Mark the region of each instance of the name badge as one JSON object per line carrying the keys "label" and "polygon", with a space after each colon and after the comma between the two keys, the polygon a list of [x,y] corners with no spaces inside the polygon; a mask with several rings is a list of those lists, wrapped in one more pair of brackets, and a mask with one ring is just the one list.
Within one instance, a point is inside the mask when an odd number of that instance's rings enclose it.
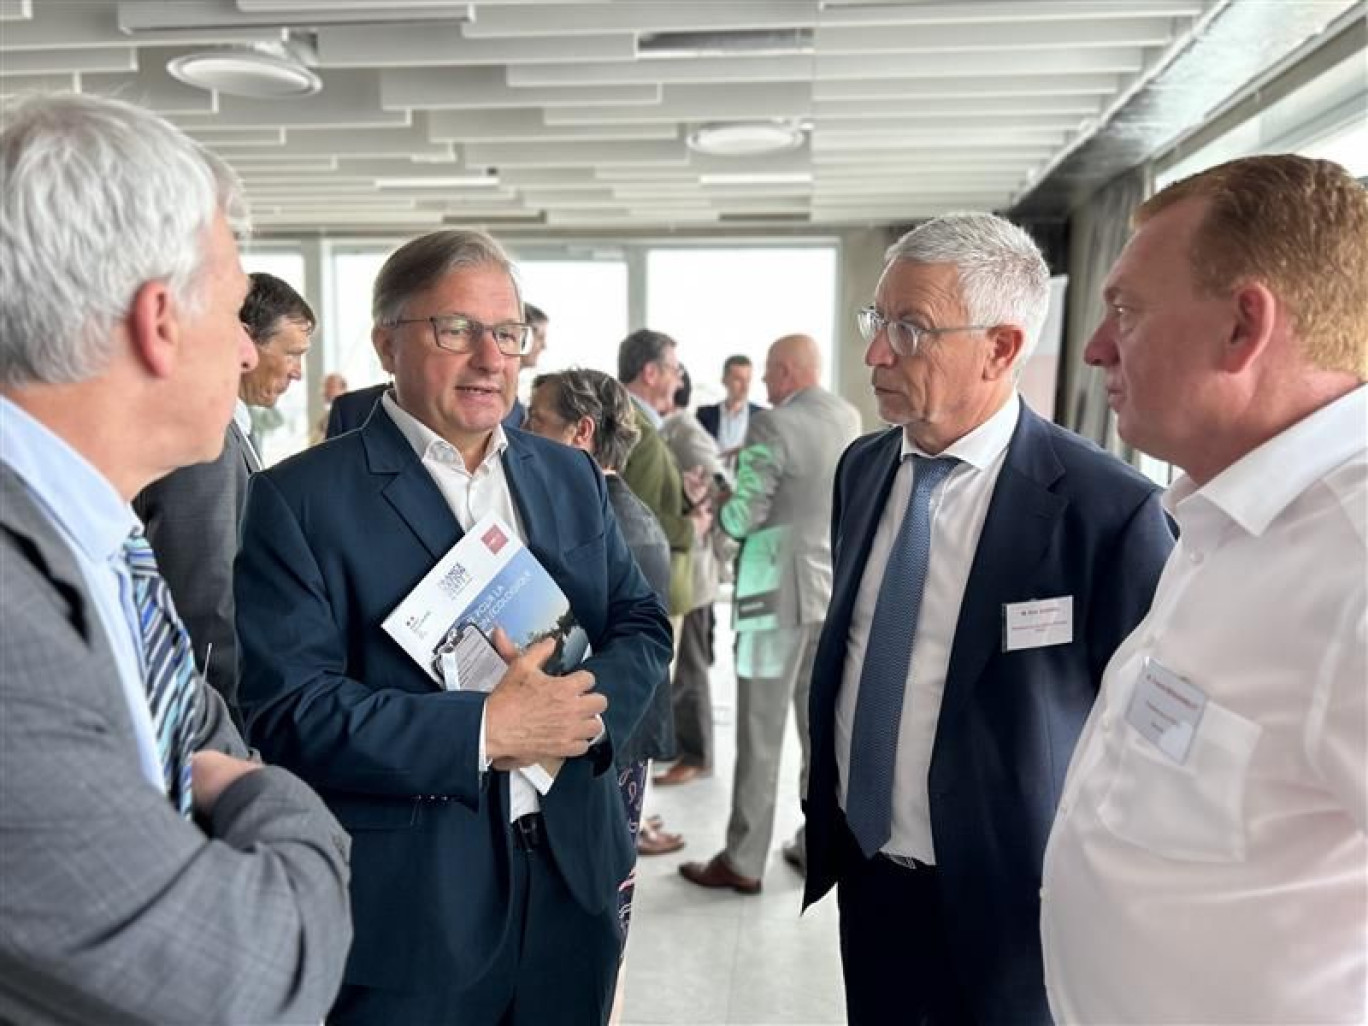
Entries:
{"label": "name badge", "polygon": [[1073,595],[1003,605],[1003,651],[1007,652],[1066,644],[1073,641]]}
{"label": "name badge", "polygon": [[1127,722],[1179,766],[1185,763],[1207,702],[1206,693],[1152,659],[1146,657],[1126,715]]}

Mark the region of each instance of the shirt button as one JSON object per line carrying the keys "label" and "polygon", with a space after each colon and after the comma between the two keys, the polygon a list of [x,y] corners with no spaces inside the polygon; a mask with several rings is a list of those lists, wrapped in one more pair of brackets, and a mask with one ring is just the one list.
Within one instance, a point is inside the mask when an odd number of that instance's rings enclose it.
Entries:
{"label": "shirt button", "polygon": [[1101,718],[1101,725],[1104,731],[1110,732],[1114,721],[1110,713],[1104,713]]}
{"label": "shirt button", "polygon": [[1199,551],[1195,551],[1190,554],[1190,560],[1193,565],[1200,565],[1204,560],[1204,554]]}

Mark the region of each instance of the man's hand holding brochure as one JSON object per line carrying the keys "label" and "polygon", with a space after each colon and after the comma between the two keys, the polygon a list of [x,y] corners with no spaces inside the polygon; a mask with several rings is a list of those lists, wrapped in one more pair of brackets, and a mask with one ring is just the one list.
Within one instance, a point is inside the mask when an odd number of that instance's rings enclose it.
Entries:
{"label": "man's hand holding brochure", "polygon": [[491,515],[477,522],[388,616],[382,626],[445,689],[490,692],[485,709],[485,754],[495,770],[520,770],[544,795],[549,789],[564,758],[584,754],[601,731],[606,698],[595,692],[593,674],[577,668],[588,653],[588,642],[559,587],[506,523]]}

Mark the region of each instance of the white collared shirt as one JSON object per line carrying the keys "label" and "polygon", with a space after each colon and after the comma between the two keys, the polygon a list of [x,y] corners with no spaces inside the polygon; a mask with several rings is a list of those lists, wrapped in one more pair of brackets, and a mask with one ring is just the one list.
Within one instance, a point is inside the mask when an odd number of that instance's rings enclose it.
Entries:
{"label": "white collared shirt", "polygon": [[[382,406],[417,454],[463,529],[467,531],[482,517],[494,513],[510,525],[522,542],[526,543],[526,534],[514,502],[504,470],[502,457],[509,443],[501,425],[495,425],[488,440],[484,456],[474,472],[468,471],[458,450],[398,405],[391,391],[386,391],[381,400]],[[510,775],[510,821],[540,809],[537,791],[519,772]],[[487,769],[488,761],[485,755],[485,722],[482,716],[479,747],[481,769]]]}
{"label": "white collared shirt", "polygon": [[[954,456],[962,461],[931,496],[931,546],[926,579],[909,666],[898,735],[892,799],[892,832],[884,852],[934,865],[935,855],[931,830],[928,776],[944,686],[962,600],[988,507],[1020,414],[1020,398],[1014,393],[993,416],[936,456]],[[913,455],[927,455],[911,445],[904,434],[897,472],[870,548],[849,624],[842,681],[836,702],[835,744],[841,808],[846,809],[851,737],[869,631],[884,571],[911,494],[914,469]]]}
{"label": "white collared shirt", "polygon": [[744,443],[749,421],[749,402],[743,401],[736,412],[729,411],[725,401],[719,404],[719,416],[717,441],[719,449],[725,451],[737,448]]}
{"label": "white collared shirt", "polygon": [[255,461],[257,468],[262,467],[261,455],[257,450],[252,438],[253,426],[249,409],[245,402],[240,397],[236,402],[233,419],[247,447]]}
{"label": "white collared shirt", "polygon": [[[1368,510],[1368,387],[1361,387],[1277,435],[1198,489],[1188,477],[1179,478],[1164,501],[1182,528],[1147,616],[1113,656],[1071,764],[1045,858],[1042,931],[1050,1005],[1060,1023],[1336,1023],[1368,1020]],[[1207,697],[1182,763],[1163,754],[1129,722],[1128,709],[1146,659],[1181,677]]]}

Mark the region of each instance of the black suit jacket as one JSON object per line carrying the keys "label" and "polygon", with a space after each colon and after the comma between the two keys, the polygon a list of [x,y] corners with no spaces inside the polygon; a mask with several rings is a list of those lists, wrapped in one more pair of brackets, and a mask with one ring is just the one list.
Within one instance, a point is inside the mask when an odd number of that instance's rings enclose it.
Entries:
{"label": "black suit jacket", "polygon": [[[979,1023],[1049,1023],[1039,937],[1039,892],[1043,853],[1072,751],[1093,702],[1110,655],[1147,612],[1173,537],[1155,485],[1094,445],[1044,420],[1024,406],[989,506],[967,583],[953,642],[929,773],[932,831],[946,911],[951,960]],[[810,696],[811,777],[806,805],[808,854],[805,904],[818,900],[838,881],[850,852],[838,803],[833,714],[843,675],[850,618],[870,547],[899,463],[901,428],[858,439],[844,455],[837,471],[833,510],[834,590],[816,657]],[[1074,599],[1074,640],[1068,645],[1003,652],[1003,605],[1068,595]]]}
{"label": "black suit jacket", "polygon": [[[712,404],[698,407],[694,415],[713,438],[717,440],[719,431],[722,404]],[[757,404],[748,402],[749,415],[753,416],[763,408]]]}
{"label": "black suit jacket", "polygon": [[[428,471],[383,408],[360,429],[308,450],[253,477],[236,574],[243,667],[241,699],[250,738],[268,760],[290,767],[317,789],[352,836],[352,895],[356,935],[346,973],[347,983],[422,993],[467,986],[486,972],[509,927],[508,774],[479,772],[478,743],[485,694],[442,691],[380,626],[382,620],[464,533]],[[565,764],[542,804],[552,859],[578,904],[591,911],[607,909],[632,863],[633,853],[612,763],[612,745],[630,735],[671,658],[667,614],[631,558],[610,507],[603,477],[587,454],[517,430],[509,432],[503,466],[531,551],[561,587],[594,649],[585,665],[610,703],[604,716],[608,742]]]}
{"label": "black suit jacket", "polygon": [[[133,499],[133,507],[145,526],[146,534],[191,640],[196,664],[210,685],[222,695],[236,724],[242,726],[237,704],[238,676],[238,649],[235,630],[232,572],[249,475],[261,468],[254,451],[235,423],[229,422],[221,455],[211,462],[183,467],[149,485]],[[209,665],[204,658],[212,645]]]}

